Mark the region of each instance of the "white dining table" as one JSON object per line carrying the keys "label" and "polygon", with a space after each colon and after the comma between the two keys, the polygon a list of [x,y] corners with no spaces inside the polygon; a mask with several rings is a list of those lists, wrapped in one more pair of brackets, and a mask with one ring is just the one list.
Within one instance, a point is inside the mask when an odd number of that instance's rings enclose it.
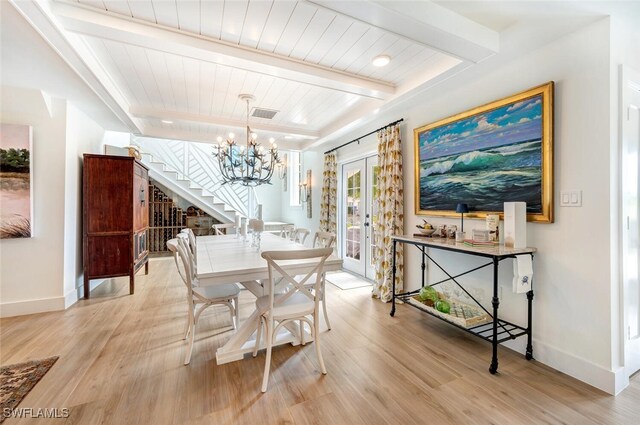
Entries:
{"label": "white dining table", "polygon": [[[263,295],[263,287],[259,282],[268,280],[268,271],[267,262],[261,256],[261,252],[273,250],[285,251],[307,249],[302,245],[266,232],[262,234],[259,249],[252,245],[250,235],[246,241],[236,235],[201,236],[196,238],[197,250],[197,273],[200,286],[204,286],[228,283],[240,283],[248,290],[258,297]],[[243,359],[245,353],[252,352],[255,346],[255,334],[260,323],[260,311],[254,310],[247,320],[242,323],[231,338],[216,351],[217,365]],[[291,323],[277,335],[274,345],[280,345],[288,343],[295,345],[299,344],[299,331],[296,324]],[[290,274],[306,274],[310,265],[309,260],[288,261],[282,268]],[[325,261],[324,271],[341,270],[342,260],[334,254]],[[310,335],[305,335],[305,341],[313,340]]]}

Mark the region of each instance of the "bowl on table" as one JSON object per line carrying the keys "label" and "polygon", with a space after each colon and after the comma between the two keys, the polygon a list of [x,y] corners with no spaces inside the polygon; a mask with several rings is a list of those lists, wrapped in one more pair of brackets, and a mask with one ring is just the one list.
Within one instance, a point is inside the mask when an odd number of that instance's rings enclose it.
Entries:
{"label": "bowl on table", "polygon": [[437,230],[434,228],[422,228],[418,227],[417,229],[421,232],[420,233],[426,236],[430,236]]}

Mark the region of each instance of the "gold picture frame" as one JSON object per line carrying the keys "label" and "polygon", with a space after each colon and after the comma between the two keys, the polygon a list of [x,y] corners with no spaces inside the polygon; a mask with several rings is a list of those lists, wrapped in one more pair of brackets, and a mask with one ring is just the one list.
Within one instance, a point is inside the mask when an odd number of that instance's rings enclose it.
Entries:
{"label": "gold picture frame", "polygon": [[503,219],[502,203],[516,201],[527,201],[527,220],[532,222],[553,223],[553,103],[554,81],[547,83],[418,128],[414,129],[414,161],[415,211],[416,215],[439,216],[460,216],[455,211],[456,203],[468,203],[470,211],[467,217],[483,218],[488,214],[500,214]]}

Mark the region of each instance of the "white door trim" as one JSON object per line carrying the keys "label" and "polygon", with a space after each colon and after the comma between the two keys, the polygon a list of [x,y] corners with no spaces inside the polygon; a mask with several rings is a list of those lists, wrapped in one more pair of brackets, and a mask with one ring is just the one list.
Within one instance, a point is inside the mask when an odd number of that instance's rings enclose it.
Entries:
{"label": "white door trim", "polygon": [[[628,377],[640,369],[640,337],[636,337],[634,341],[630,341],[632,329],[637,328],[638,320],[633,327],[629,319],[631,297],[638,301],[638,270],[629,273],[629,267],[633,267],[633,259],[630,265],[628,257],[635,254],[635,267],[638,267],[638,212],[637,196],[639,191],[638,168],[637,159],[638,155],[637,134],[635,140],[629,141],[634,132],[629,123],[632,119],[640,128],[640,73],[622,65],[620,71],[620,157],[620,217],[620,268],[621,272],[620,303],[620,311],[622,327],[621,332],[623,362],[625,370],[622,387],[628,386]],[[635,178],[635,192],[636,204],[631,206],[627,192],[634,187],[629,188],[629,172],[636,175],[631,177]],[[636,155],[635,165],[630,163],[626,156],[630,151]],[[639,309],[640,305],[636,305],[632,308]],[[635,283],[632,281],[635,273]],[[628,167],[635,166],[635,170]],[[637,329],[635,335],[640,333]],[[635,284],[635,288],[630,287]]]}

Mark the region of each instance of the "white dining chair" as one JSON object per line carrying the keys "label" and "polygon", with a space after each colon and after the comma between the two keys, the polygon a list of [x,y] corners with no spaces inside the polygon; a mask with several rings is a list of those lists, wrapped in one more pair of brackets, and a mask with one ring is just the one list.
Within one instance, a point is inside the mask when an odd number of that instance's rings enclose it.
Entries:
{"label": "white dining chair", "polygon": [[[266,350],[266,358],[261,392],[266,392],[268,385],[273,340],[282,326],[294,322],[299,322],[300,343],[304,345],[304,322],[309,325],[315,345],[318,360],[322,374],[327,374],[321,352],[318,317],[320,286],[325,261],[333,253],[331,248],[319,248],[294,251],[264,251],[261,256],[267,261],[269,278],[267,295],[260,297],[256,300],[256,308],[261,313],[260,324],[258,328],[253,356],[257,356],[263,325]],[[280,265],[291,260],[306,260],[310,265],[304,278],[298,281]],[[275,289],[276,282],[286,282],[288,291],[276,294]],[[310,290],[304,285],[315,276],[314,290]]]}
{"label": "white dining chair", "polygon": [[180,234],[182,234],[187,235],[188,241],[189,250],[192,255],[194,263],[197,265],[197,247],[196,238],[195,234],[192,229],[188,228],[185,228],[181,229]]}
{"label": "white dining chair", "polygon": [[[312,246],[314,248],[332,248],[333,250],[336,241],[336,237],[333,233],[327,232],[323,232],[319,231],[315,233]],[[326,285],[326,275],[327,274],[323,273],[320,291],[320,299],[322,303],[324,319],[327,326],[328,330],[331,330],[331,325],[328,316],[326,302],[326,293],[325,289]],[[311,285],[311,283],[307,283],[307,286]]]}
{"label": "white dining chair", "polygon": [[295,226],[291,224],[286,224],[288,225],[284,225],[281,227],[280,236],[281,237],[285,239],[291,239],[292,234],[295,229]]}
{"label": "white dining chair", "polygon": [[304,244],[310,232],[308,229],[302,228],[296,228],[293,232],[290,239],[297,243]]}
{"label": "white dining chair", "polygon": [[188,316],[184,339],[189,338],[184,364],[189,365],[193,347],[196,328],[199,317],[205,309],[213,305],[225,305],[229,310],[234,330],[236,329],[239,315],[239,287],[234,284],[225,284],[202,287],[198,286],[198,280],[195,272],[196,268],[190,249],[187,235],[183,233],[176,238],[167,241],[167,247],[173,254],[178,272],[187,289]]}
{"label": "white dining chair", "polygon": [[220,224],[216,224],[212,225],[215,235],[220,235],[229,234],[229,230],[236,229],[236,227],[235,223],[218,223]]}

